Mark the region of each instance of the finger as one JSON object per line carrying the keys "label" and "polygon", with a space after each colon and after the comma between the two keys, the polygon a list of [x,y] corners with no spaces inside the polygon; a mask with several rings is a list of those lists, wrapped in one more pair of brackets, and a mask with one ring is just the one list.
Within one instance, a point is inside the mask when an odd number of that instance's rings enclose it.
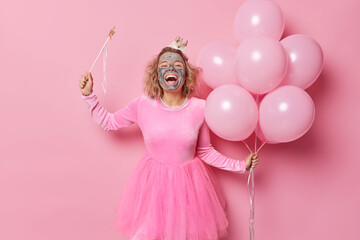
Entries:
{"label": "finger", "polygon": [[85,80],[83,76],[82,76],[80,80],[80,85],[84,85],[85,84]]}
{"label": "finger", "polygon": [[89,77],[89,72],[87,72],[86,71],[85,76],[87,80],[91,77]]}
{"label": "finger", "polygon": [[86,74],[86,75],[88,79],[92,79],[92,77],[91,73],[87,71]]}

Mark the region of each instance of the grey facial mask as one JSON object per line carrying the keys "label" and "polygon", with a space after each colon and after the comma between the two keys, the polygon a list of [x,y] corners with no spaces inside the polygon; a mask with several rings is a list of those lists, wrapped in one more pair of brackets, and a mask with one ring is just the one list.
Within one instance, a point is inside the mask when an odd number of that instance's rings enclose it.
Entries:
{"label": "grey facial mask", "polygon": [[[180,68],[175,68],[174,64],[176,64],[176,62],[174,63],[175,60],[181,62],[185,65],[182,58],[179,54],[175,53],[168,53],[163,55],[162,55],[160,59],[159,58],[159,63],[161,63],[161,61],[166,60],[168,61],[169,65],[167,68],[160,68],[158,69],[159,81],[164,88],[171,91],[172,90],[176,90],[181,86],[184,81],[185,75],[185,69],[184,67]],[[174,74],[178,77],[177,82],[175,85],[171,85],[166,82],[165,77],[168,73],[170,73]]]}

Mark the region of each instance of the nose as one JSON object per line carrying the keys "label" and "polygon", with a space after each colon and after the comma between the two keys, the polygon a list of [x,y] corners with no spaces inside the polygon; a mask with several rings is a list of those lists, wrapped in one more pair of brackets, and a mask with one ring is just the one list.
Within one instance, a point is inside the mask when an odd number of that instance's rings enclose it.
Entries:
{"label": "nose", "polygon": [[173,65],[170,65],[169,68],[170,71],[174,71],[175,69]]}

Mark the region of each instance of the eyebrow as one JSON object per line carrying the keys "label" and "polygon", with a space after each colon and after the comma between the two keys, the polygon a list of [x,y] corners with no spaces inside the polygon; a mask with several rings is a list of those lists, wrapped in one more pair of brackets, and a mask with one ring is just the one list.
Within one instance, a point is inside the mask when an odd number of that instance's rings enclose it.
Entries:
{"label": "eyebrow", "polygon": [[[184,64],[184,62],[179,60],[176,60],[176,59],[172,62]],[[160,64],[161,64],[165,62],[169,62],[170,61],[163,59],[165,60],[160,61],[159,65]]]}

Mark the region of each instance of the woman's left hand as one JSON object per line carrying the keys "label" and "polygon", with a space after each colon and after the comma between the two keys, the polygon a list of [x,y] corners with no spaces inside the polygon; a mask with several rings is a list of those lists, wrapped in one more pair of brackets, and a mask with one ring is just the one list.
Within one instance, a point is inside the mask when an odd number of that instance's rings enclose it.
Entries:
{"label": "woman's left hand", "polygon": [[250,168],[255,168],[258,164],[258,154],[256,153],[250,153],[245,159],[246,171],[249,171]]}

